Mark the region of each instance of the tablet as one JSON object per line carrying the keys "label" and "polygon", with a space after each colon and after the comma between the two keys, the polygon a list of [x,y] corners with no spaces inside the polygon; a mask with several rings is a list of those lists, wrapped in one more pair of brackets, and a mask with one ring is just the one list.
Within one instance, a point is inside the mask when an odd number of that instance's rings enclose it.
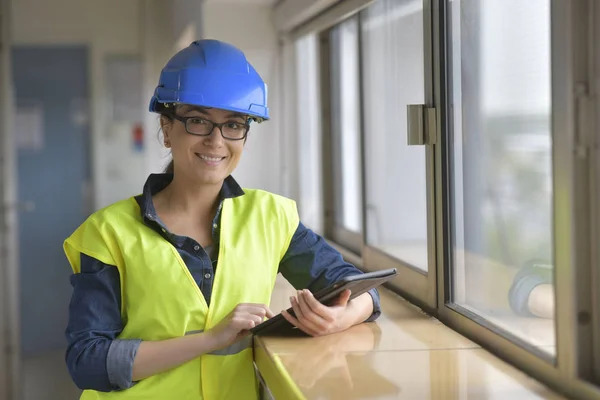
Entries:
{"label": "tablet", "polygon": [[[331,285],[315,293],[314,297],[322,303],[329,306],[343,291],[347,289],[351,290],[350,300],[359,296],[391,279],[397,275],[397,270],[394,268],[385,270],[358,274],[345,277]],[[250,330],[254,335],[304,335],[304,333],[291,324],[280,314],[279,314],[267,320]],[[295,315],[292,307],[286,309],[291,315]]]}

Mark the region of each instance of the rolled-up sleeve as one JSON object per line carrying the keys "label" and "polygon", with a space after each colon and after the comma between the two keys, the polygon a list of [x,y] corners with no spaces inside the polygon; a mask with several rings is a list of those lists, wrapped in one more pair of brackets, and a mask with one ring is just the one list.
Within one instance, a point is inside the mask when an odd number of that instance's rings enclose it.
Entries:
{"label": "rolled-up sleeve", "polygon": [[66,361],[69,372],[75,384],[81,389],[87,389],[105,392],[126,389],[133,385],[131,378],[134,358],[141,340],[121,340],[117,339],[123,328],[120,310],[121,306],[119,273],[117,268],[103,263],[89,256],[81,254],[81,272],[71,276],[73,292],[69,308],[69,319],[66,331],[67,342]]}
{"label": "rolled-up sleeve", "polygon": [[[279,272],[297,289],[306,288],[314,292],[326,287],[347,276],[361,274],[360,270],[353,265],[346,262],[338,251],[328,244],[325,239],[300,223],[285,254],[280,263]],[[373,321],[377,319],[381,313],[379,292],[375,289],[368,291],[373,301],[373,312],[366,322]]]}
{"label": "rolled-up sleeve", "polygon": [[529,309],[529,298],[533,290],[539,285],[552,283],[552,266],[543,261],[532,260],[528,262],[516,275],[510,288],[508,296],[511,309],[517,314],[521,316],[531,317],[534,316]]}

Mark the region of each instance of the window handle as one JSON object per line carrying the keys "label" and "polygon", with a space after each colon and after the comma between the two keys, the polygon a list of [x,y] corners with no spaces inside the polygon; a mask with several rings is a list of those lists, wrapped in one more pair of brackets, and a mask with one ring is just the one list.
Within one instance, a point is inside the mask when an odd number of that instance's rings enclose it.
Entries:
{"label": "window handle", "polygon": [[408,146],[425,145],[437,144],[436,112],[435,108],[430,107],[420,104],[411,104],[407,106],[407,134]]}

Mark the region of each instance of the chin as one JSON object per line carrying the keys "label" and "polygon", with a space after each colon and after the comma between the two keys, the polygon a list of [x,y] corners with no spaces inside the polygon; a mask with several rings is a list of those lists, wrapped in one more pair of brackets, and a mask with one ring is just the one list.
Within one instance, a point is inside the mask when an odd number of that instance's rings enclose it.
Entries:
{"label": "chin", "polygon": [[198,183],[211,185],[222,184],[222,183],[227,176],[227,174],[221,173],[208,173],[201,171],[196,175],[195,179]]}

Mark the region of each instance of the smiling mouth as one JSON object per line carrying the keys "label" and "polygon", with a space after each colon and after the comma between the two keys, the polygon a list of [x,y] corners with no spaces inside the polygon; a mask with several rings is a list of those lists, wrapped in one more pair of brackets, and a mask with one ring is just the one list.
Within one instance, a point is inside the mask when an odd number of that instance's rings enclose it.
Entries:
{"label": "smiling mouth", "polygon": [[197,157],[205,161],[212,163],[216,163],[221,161],[225,159],[227,157],[222,157],[208,156],[197,153],[195,153]]}

